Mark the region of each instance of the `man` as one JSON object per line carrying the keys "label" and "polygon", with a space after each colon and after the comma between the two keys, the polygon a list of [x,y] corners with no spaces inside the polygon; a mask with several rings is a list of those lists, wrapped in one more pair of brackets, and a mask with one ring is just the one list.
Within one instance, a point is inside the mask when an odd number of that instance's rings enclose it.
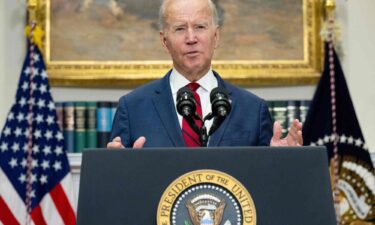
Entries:
{"label": "man", "polygon": [[[232,109],[229,115],[210,138],[207,146],[255,146],[260,145],[283,146],[297,146],[302,145],[302,124],[297,120],[293,122],[285,139],[281,139],[281,126],[277,121],[274,125],[273,134],[270,115],[265,101],[246,91],[223,81],[218,74],[211,69],[211,60],[219,42],[219,27],[217,11],[211,0],[164,0],[161,6],[159,16],[161,42],[166,51],[170,54],[173,62],[173,69],[166,74],[163,78],[136,89],[120,99],[118,109],[115,117],[111,136],[112,140],[106,147],[111,148],[118,148],[131,147],[135,148],[148,147],[181,147],[189,145],[186,136],[191,135],[186,133],[186,122],[176,111],[176,96],[179,89],[192,83],[199,83],[197,91],[201,104],[202,116],[206,115],[211,111],[209,97],[211,90],[218,86],[224,88],[228,91]],[[208,131],[212,124],[212,121],[206,124]]]}

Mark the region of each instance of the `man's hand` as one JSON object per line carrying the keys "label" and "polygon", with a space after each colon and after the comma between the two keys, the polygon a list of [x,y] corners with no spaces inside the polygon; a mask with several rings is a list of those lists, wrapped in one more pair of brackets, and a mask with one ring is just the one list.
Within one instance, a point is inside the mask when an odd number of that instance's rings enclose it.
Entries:
{"label": "man's hand", "polygon": [[303,144],[302,131],[302,123],[298,121],[300,120],[295,119],[289,129],[288,134],[285,138],[281,139],[282,131],[282,129],[280,124],[277,120],[274,124],[273,132],[273,136],[270,143],[270,146],[302,146]]}
{"label": "man's hand", "polygon": [[[122,145],[121,138],[118,136],[116,136],[112,141],[107,144],[107,148],[110,149],[117,149],[126,148]],[[141,136],[134,142],[133,147],[134,148],[142,148],[144,145],[146,141],[145,137]]]}

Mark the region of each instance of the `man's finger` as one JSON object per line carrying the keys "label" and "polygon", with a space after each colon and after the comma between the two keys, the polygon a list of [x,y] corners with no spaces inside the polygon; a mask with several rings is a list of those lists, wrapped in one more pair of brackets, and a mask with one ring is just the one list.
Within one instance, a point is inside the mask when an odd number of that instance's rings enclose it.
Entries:
{"label": "man's finger", "polygon": [[121,141],[121,138],[118,136],[119,137],[115,137],[111,142],[107,143],[107,148],[109,149],[113,149],[126,148],[122,145]]}
{"label": "man's finger", "polygon": [[[298,145],[296,146],[304,144],[303,143],[302,130],[302,128],[303,126],[301,122],[300,123],[298,119],[295,119],[292,124],[290,128],[289,133],[293,138],[294,140],[291,142]],[[290,139],[289,141],[291,141]]]}
{"label": "man's finger", "polygon": [[303,141],[302,132],[303,124],[297,119],[294,121],[295,125],[297,138],[296,140],[298,144],[302,146],[303,145]]}
{"label": "man's finger", "polygon": [[290,131],[289,132],[287,136],[287,142],[289,146],[294,146],[297,142],[298,137],[296,132]]}
{"label": "man's finger", "polygon": [[107,148],[110,149],[116,149],[125,148],[122,144],[121,142],[110,142],[107,144]]}
{"label": "man's finger", "polygon": [[282,129],[279,121],[277,121],[274,123],[273,130],[273,135],[272,139],[275,140],[279,140],[281,137],[282,133]]}
{"label": "man's finger", "polygon": [[302,130],[303,126],[303,124],[297,119],[295,119],[292,124],[297,130]]}
{"label": "man's finger", "polygon": [[142,136],[140,137],[134,142],[133,147],[134,148],[143,148],[144,145],[146,141],[146,138]]}
{"label": "man's finger", "polygon": [[116,137],[111,141],[114,142],[121,142],[121,137],[118,136]]}
{"label": "man's finger", "polygon": [[294,131],[297,132],[298,130],[302,130],[302,123],[300,123],[298,119],[295,119],[291,125],[289,129]]}
{"label": "man's finger", "polygon": [[298,143],[301,147],[303,144],[303,140],[302,131],[301,130],[297,132],[298,139],[297,140]]}

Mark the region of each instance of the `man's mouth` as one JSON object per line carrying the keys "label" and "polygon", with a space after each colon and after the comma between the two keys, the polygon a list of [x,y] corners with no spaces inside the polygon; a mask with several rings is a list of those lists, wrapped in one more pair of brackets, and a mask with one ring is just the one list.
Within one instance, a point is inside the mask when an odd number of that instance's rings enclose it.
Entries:
{"label": "man's mouth", "polygon": [[198,55],[200,53],[197,51],[190,51],[186,53],[186,55],[191,57],[194,56]]}

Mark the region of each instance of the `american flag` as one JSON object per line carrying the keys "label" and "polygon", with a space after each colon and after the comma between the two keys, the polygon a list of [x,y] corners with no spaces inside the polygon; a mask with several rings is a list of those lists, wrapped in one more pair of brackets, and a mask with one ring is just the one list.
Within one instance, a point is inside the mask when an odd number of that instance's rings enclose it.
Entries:
{"label": "american flag", "polygon": [[70,172],[70,168],[66,153],[63,148],[64,144],[63,135],[58,125],[55,107],[51,94],[44,62],[41,54],[37,46],[31,42],[28,46],[28,50],[20,78],[16,95],[16,100],[9,113],[0,138],[0,224],[8,225],[19,224],[76,224],[75,216],[76,204],[72,179]]}

